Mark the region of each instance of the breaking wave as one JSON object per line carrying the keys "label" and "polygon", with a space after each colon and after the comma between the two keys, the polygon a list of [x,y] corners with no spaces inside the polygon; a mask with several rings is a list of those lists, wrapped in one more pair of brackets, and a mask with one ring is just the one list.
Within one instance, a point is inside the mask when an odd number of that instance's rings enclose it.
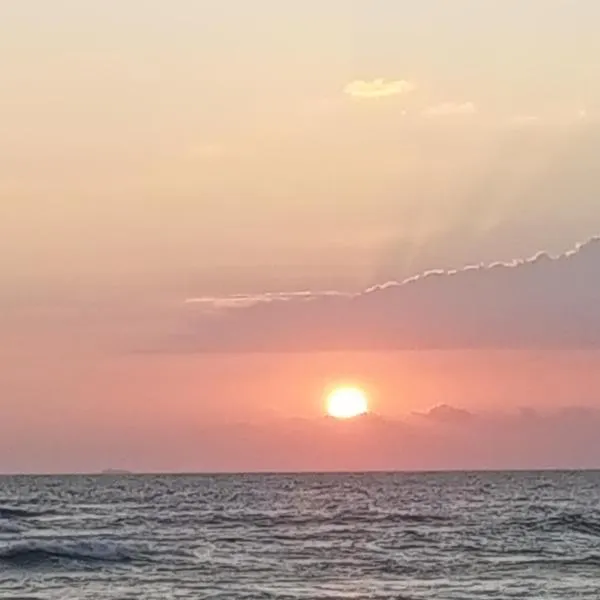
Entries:
{"label": "breaking wave", "polygon": [[75,561],[79,562],[100,563],[106,562],[115,563],[127,563],[143,559],[148,553],[136,551],[118,544],[96,540],[90,541],[27,540],[14,542],[0,546],[0,562],[9,563],[16,566],[38,565],[49,562]]}
{"label": "breaking wave", "polygon": [[51,514],[53,514],[53,511],[36,511],[25,509],[9,507],[0,507],[0,518],[7,519],[14,519],[12,518],[22,519],[39,517]]}

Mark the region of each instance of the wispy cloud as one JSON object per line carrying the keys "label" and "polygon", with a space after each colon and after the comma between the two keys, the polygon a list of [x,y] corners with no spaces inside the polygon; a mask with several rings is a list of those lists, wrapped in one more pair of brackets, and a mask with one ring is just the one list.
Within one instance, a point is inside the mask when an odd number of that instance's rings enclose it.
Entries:
{"label": "wispy cloud", "polygon": [[423,116],[431,118],[459,115],[467,115],[474,114],[477,110],[476,105],[472,102],[464,102],[460,103],[448,102],[443,103],[426,108],[423,112]]}
{"label": "wispy cloud", "polygon": [[205,308],[211,311],[221,311],[232,309],[247,308],[261,304],[267,303],[296,301],[299,302],[309,302],[314,301],[320,298],[332,298],[351,297],[353,294],[337,291],[298,291],[294,292],[268,292],[253,294],[237,294],[226,297],[203,296],[185,299],[185,304],[196,305],[201,308]]}
{"label": "wispy cloud", "polygon": [[547,114],[545,116],[532,114],[519,114],[512,116],[507,119],[507,124],[516,127],[527,127],[539,125],[543,125],[550,128],[564,127],[568,127],[572,125],[591,120],[592,116],[586,108],[581,108],[575,112]]}
{"label": "wispy cloud", "polygon": [[415,83],[405,80],[387,80],[382,78],[378,78],[370,81],[360,80],[353,81],[347,84],[344,89],[344,93],[349,96],[356,98],[371,99],[381,98],[406,94],[414,91],[418,88]]}
{"label": "wispy cloud", "polygon": [[[528,259],[473,266],[451,271],[431,271],[401,282],[391,281],[354,294],[327,292],[274,293],[216,298],[196,298],[187,301],[210,310],[187,310],[187,331],[176,340],[173,350],[225,352],[262,352],[395,350],[417,348],[596,347],[600,345],[600,280],[596,277],[600,251],[600,238],[595,238],[559,256],[540,253]],[[212,318],[216,310],[221,318]]]}

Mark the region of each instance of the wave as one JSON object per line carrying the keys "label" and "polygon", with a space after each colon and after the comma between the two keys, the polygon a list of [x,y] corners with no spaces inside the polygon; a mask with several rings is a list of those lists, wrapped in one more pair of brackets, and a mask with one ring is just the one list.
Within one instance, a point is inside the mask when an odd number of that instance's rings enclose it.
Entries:
{"label": "wave", "polygon": [[[203,525],[228,527],[241,525],[258,528],[271,528],[279,526],[309,526],[313,525],[322,526],[327,525],[348,526],[383,524],[429,525],[432,526],[447,523],[451,521],[450,517],[435,514],[373,511],[369,512],[341,511],[334,513],[327,513],[303,515],[286,513],[281,514],[257,513],[222,513],[206,512],[193,516],[194,522]],[[172,522],[173,516],[166,517],[165,522]]]}
{"label": "wave", "polygon": [[46,540],[24,540],[0,545],[0,562],[9,563],[15,566],[37,565],[52,562],[73,561],[91,563],[127,563],[143,559],[145,554],[117,544],[98,540],[88,541]]}
{"label": "wave", "polygon": [[383,513],[373,519],[376,522],[402,523],[415,524],[428,524],[445,523],[451,521],[450,517],[436,514],[416,513]]}
{"label": "wave", "polygon": [[525,554],[523,551],[518,551],[520,557],[513,560],[509,559],[501,562],[491,561],[487,563],[495,569],[510,571],[516,568],[529,568],[533,567],[544,568],[554,570],[562,568],[596,568],[600,567],[600,555],[596,554],[590,554],[577,557],[550,557],[523,558]]}
{"label": "wave", "polygon": [[0,520],[0,535],[8,533],[9,534],[20,533],[22,532],[22,528],[19,524],[9,521]]}
{"label": "wave", "polygon": [[600,536],[600,519],[596,516],[586,515],[579,513],[561,513],[555,515],[518,522],[519,525],[538,531],[547,532],[556,531],[577,533],[592,536]]}
{"label": "wave", "polygon": [[596,518],[576,513],[566,514],[558,515],[549,519],[549,525],[555,528],[561,528],[588,535],[600,536],[600,521]]}
{"label": "wave", "polygon": [[15,518],[20,519],[33,518],[53,514],[52,511],[36,511],[25,509],[9,507],[4,507],[0,506],[0,518],[9,519]]}

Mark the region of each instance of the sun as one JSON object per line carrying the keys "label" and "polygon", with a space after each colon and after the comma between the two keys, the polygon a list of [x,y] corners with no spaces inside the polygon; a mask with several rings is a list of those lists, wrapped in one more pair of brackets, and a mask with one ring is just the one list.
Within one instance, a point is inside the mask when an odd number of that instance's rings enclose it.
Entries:
{"label": "sun", "polygon": [[368,413],[368,400],[364,391],[357,387],[339,387],[328,394],[326,401],[326,411],[329,416],[339,419],[348,419],[360,416]]}

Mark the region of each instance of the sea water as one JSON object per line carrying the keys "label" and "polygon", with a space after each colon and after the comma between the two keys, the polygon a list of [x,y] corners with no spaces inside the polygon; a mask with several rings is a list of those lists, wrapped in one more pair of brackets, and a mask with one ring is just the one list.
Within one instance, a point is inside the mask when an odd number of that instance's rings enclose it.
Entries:
{"label": "sea water", "polygon": [[402,599],[469,600],[523,598],[551,599],[600,598],[600,474],[595,472],[243,475],[197,476],[124,476],[0,477],[0,598],[129,600],[204,599]]}

